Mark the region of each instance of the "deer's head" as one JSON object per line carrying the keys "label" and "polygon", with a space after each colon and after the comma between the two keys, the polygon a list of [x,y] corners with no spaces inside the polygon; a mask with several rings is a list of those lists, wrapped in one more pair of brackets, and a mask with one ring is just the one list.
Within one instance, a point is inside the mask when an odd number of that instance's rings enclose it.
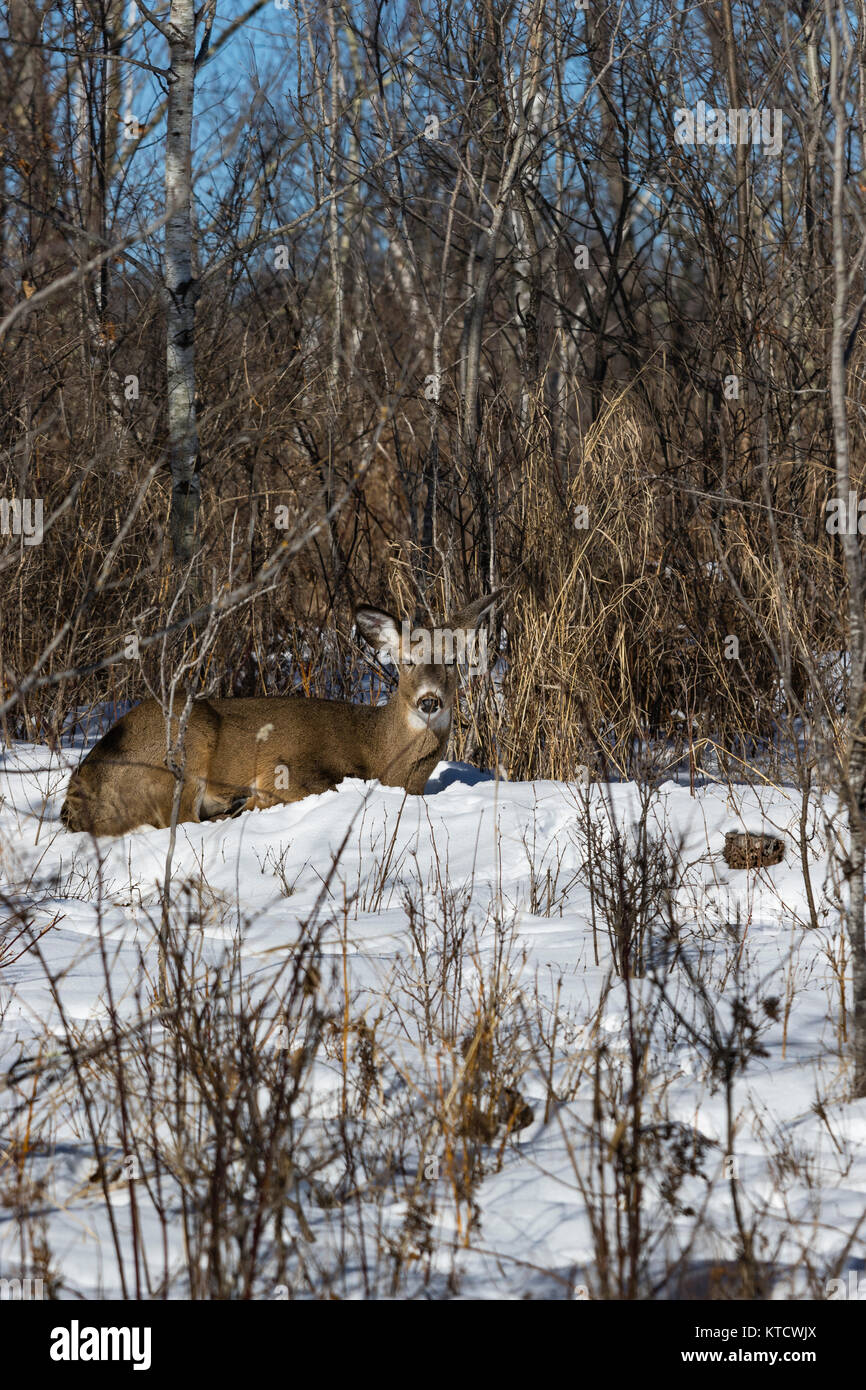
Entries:
{"label": "deer's head", "polygon": [[432,626],[422,623],[398,622],[392,615],[382,610],[365,606],[355,611],[357,629],[374,650],[385,653],[398,669],[399,679],[397,691],[392,701],[397,701],[407,726],[416,733],[428,731],[440,738],[448,737],[456,692],[458,665],[465,663],[470,673],[486,669],[486,643],[479,640],[478,627],[499,596],[498,590],[462,608],[440,624]]}

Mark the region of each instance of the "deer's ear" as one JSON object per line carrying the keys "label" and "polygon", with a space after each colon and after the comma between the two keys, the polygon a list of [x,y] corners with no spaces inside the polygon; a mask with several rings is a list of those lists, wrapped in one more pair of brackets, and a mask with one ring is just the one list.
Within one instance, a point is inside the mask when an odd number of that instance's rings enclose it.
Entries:
{"label": "deer's ear", "polygon": [[448,624],[455,629],[475,629],[491,609],[504,590],[500,588],[481,598],[466,605],[452,615]]}
{"label": "deer's ear", "polygon": [[386,651],[395,664],[400,664],[401,636],[396,620],[385,611],[363,605],[355,610],[355,621],[358,631],[376,652]]}

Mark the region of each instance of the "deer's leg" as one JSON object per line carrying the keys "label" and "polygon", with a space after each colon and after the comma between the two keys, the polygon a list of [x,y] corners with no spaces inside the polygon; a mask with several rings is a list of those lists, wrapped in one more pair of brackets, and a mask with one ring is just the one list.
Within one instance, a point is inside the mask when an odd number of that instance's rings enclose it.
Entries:
{"label": "deer's leg", "polygon": [[333,788],[336,784],[333,778],[315,762],[287,757],[260,768],[251,799],[251,805],[261,808],[294,803],[311,794],[317,794]]}
{"label": "deer's leg", "polygon": [[206,788],[201,800],[198,817],[202,821],[206,821],[233,818],[245,810],[253,808],[253,798],[245,791],[239,792],[235,795],[215,795],[210,789]]}

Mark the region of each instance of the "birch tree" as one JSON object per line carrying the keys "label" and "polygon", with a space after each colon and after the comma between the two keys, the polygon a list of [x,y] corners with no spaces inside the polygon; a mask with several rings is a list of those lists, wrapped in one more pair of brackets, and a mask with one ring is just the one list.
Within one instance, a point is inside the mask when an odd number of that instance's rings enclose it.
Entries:
{"label": "birch tree", "polygon": [[192,247],[192,179],[191,156],[195,67],[195,0],[172,0],[166,33],[170,55],[165,164],[166,223],[164,269],[167,341],[167,406],[172,495],[169,527],[174,559],[185,564],[194,553],[200,499],[200,459],[195,397],[195,310],[199,285],[193,274]]}
{"label": "birch tree", "polygon": [[[849,660],[848,711],[848,743],[842,779],[842,793],[848,817],[848,850],[845,871],[848,884],[847,924],[852,954],[854,1037],[854,1096],[866,1097],[866,925],[864,921],[864,860],[866,853],[866,628],[864,574],[856,517],[853,525],[847,524],[841,536],[848,591]],[[850,99],[857,49],[844,2],[825,0],[830,51],[829,91],[833,123],[832,156],[833,171],[831,207],[834,293],[831,326],[829,377],[837,497],[847,500],[851,492],[852,473],[847,394],[847,345],[862,313],[863,304],[850,308],[850,294],[856,271],[866,252],[866,241],[862,242],[854,263],[849,265],[846,237],[846,192],[850,130]],[[862,27],[864,9],[860,6],[859,19]]]}

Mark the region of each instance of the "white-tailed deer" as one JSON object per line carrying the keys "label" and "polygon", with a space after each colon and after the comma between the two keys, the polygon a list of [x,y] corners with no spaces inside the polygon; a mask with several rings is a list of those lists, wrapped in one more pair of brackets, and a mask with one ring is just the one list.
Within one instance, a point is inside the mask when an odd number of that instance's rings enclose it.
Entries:
{"label": "white-tailed deer", "polygon": [[[210,698],[194,701],[183,742],[184,766],[178,821],[197,822],[290,802],[333,788],[345,777],[373,779],[418,795],[447,748],[457,684],[457,661],[499,592],[468,605],[435,629],[402,627],[387,612],[362,606],[354,614],[358,630],[376,651],[386,650],[400,671],[398,686],[387,705],[377,707],[303,697]],[[122,717],[89,752],[72,777],[60,815],[67,830],[117,836],[144,824],[160,828],[170,826],[176,778],[167,765],[166,721],[160,702],[149,698]],[[171,732],[176,738],[177,714]]]}

